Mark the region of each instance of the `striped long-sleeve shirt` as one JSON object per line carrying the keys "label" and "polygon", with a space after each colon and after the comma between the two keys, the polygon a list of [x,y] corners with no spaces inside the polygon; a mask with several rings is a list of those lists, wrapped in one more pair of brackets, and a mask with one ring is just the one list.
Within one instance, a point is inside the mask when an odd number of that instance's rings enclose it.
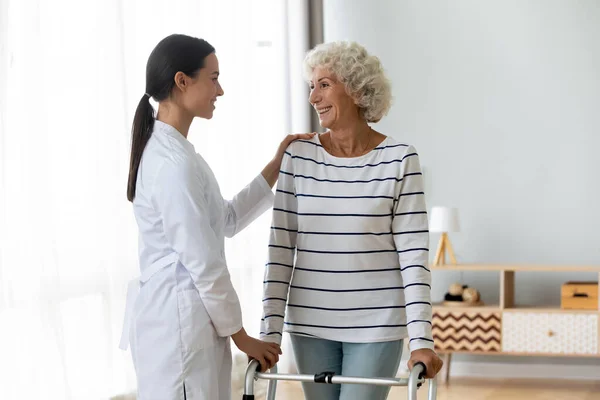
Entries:
{"label": "striped long-sleeve shirt", "polygon": [[282,331],[344,342],[374,342],[410,338],[410,349],[433,348],[431,321],[430,271],[428,267],[429,232],[422,176],[418,154],[413,146],[401,144],[389,136],[375,149],[363,156],[352,158],[337,158],[324,150],[317,136],[308,141],[299,140],[289,146],[284,156],[276,192],[264,284],[263,313],[260,336],[264,340],[281,343]]}

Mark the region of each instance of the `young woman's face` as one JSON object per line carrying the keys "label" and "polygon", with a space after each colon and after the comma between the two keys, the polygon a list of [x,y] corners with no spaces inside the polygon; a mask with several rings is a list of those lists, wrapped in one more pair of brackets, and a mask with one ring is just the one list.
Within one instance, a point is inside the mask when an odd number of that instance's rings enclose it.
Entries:
{"label": "young woman's face", "polygon": [[211,119],[215,108],[215,103],[218,97],[222,96],[224,92],[218,80],[219,74],[219,66],[217,56],[213,53],[205,58],[205,62],[204,68],[200,69],[196,76],[190,80],[190,84],[183,97],[184,107],[194,116],[207,119]]}

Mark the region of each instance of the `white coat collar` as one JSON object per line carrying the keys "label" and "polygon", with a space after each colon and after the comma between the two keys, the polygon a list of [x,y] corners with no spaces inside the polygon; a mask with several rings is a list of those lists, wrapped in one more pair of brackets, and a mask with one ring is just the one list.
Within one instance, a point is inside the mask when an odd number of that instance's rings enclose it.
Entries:
{"label": "white coat collar", "polygon": [[183,145],[186,148],[195,152],[195,149],[192,143],[180,132],[177,129],[170,125],[158,120],[155,120],[154,125],[154,131],[159,131],[173,138]]}

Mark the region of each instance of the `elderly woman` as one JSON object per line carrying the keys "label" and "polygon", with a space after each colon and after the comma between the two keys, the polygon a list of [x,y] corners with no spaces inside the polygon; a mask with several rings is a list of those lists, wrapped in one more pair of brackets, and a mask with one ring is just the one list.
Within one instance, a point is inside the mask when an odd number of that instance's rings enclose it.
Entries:
{"label": "elderly woman", "polygon": [[[307,140],[300,140],[289,146],[284,157],[276,194],[265,277],[261,339],[280,344],[283,330],[290,333],[296,361],[300,373],[310,374],[328,371],[347,376],[376,377],[394,377],[398,369],[404,342],[408,337],[411,354],[409,367],[419,360],[426,365],[428,377],[433,377],[443,365],[435,353],[431,330],[430,271],[428,267],[428,223],[419,158],[415,148],[376,131],[368,124],[378,122],[390,109],[391,89],[379,60],[356,43],[337,42],[317,46],[306,55],[305,68],[311,91],[309,100],[327,132]],[[389,387],[353,385],[327,385],[311,383],[302,385],[307,400],[386,399]]]}

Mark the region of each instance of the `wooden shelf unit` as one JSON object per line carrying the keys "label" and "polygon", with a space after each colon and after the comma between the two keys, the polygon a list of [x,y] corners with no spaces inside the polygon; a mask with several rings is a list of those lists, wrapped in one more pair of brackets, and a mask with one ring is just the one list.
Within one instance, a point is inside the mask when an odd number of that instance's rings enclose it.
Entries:
{"label": "wooden shelf unit", "polygon": [[[600,299],[595,310],[562,309],[558,306],[554,307],[525,305],[518,305],[515,298],[515,285],[519,272],[571,272],[575,274],[593,273],[593,280],[600,282],[600,266],[555,266],[533,265],[468,264],[466,265],[452,265],[432,266],[432,274],[440,271],[481,272],[499,272],[499,304],[469,307],[453,306],[433,305],[433,329],[436,351],[445,357],[445,371],[442,375],[442,379],[448,380],[452,354],[501,355],[600,358]],[[560,289],[555,295],[560,296]]]}
{"label": "wooden shelf unit", "polygon": [[555,265],[549,266],[533,264],[534,265],[518,264],[513,265],[491,264],[463,264],[451,265],[445,265],[431,266],[432,270],[447,271],[480,271],[484,272],[495,271],[507,271],[544,272],[595,272],[600,275],[600,266],[577,266]]}

